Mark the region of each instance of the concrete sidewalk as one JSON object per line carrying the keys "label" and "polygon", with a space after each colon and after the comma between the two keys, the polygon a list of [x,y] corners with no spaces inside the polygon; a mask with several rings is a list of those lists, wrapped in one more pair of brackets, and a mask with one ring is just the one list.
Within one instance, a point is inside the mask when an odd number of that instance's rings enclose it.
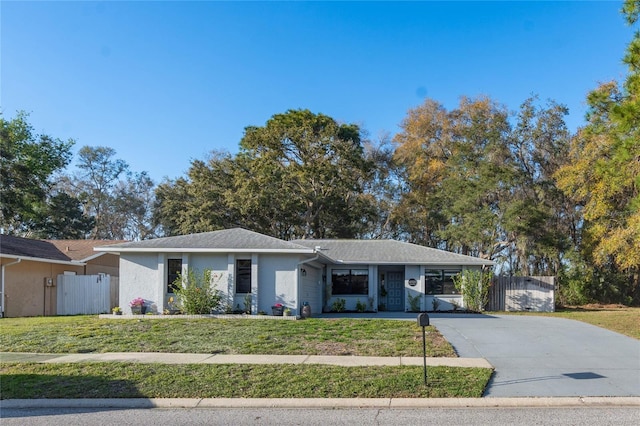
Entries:
{"label": "concrete sidewalk", "polygon": [[[72,363],[79,362],[125,362],[179,364],[323,364],[341,366],[422,366],[425,361],[422,357],[371,357],[347,356],[295,355],[249,355],[170,353],[117,352],[82,354],[54,354],[1,352],[0,357],[0,362]],[[493,368],[489,362],[482,358],[456,358],[430,357],[426,359],[427,366],[469,367]]]}

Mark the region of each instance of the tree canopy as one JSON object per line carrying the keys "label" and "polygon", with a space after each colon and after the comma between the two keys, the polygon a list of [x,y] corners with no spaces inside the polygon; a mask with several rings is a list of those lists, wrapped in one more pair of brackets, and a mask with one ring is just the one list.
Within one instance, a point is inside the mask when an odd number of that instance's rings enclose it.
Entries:
{"label": "tree canopy", "polygon": [[37,135],[27,120],[29,116],[24,112],[18,112],[15,118],[8,120],[0,115],[0,228],[4,234],[29,235],[41,227],[42,219],[48,209],[47,202],[52,183],[51,178],[54,173],[65,168],[70,161],[72,153],[73,140],[64,141],[45,135]]}
{"label": "tree canopy", "polygon": [[[354,237],[367,230],[366,226],[375,210],[370,198],[363,195],[365,185],[370,179],[374,165],[365,158],[359,127],[352,124],[341,124],[326,115],[313,113],[307,110],[291,110],[284,113],[275,115],[263,126],[248,126],[240,143],[240,151],[235,157],[219,153],[212,156],[207,163],[197,160],[193,162],[186,179],[165,182],[159,187],[156,220],[170,234],[223,228],[229,226],[243,226],[259,232],[285,239]],[[178,209],[173,200],[183,200],[182,208]]]}

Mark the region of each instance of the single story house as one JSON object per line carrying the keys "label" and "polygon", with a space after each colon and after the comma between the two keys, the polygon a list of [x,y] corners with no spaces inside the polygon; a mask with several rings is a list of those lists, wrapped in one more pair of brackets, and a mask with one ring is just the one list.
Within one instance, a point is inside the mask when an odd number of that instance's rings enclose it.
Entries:
{"label": "single story house", "polygon": [[438,299],[442,310],[455,304],[462,307],[462,296],[456,292],[451,277],[467,268],[484,268],[493,265],[491,261],[393,240],[306,240],[285,241],[241,228],[224,230],[118,244],[95,248],[98,250],[120,254],[120,305],[126,313],[132,299],[142,297],[153,312],[163,312],[173,294],[172,284],[180,273],[184,273],[189,269],[196,271],[211,270],[212,284],[222,292],[227,306],[245,308],[245,300],[250,300],[251,314],[270,313],[274,303],[280,303],[291,309],[293,315],[300,315],[303,304],[309,304],[313,312],[332,310],[334,304],[344,302],[345,310],[354,310],[363,304],[368,311],[410,311],[410,299],[419,296],[420,310],[430,310],[433,298]]}
{"label": "single story house", "polygon": [[94,247],[115,243],[111,240],[38,240],[0,234],[0,261],[1,269],[0,302],[0,316],[12,317],[57,315],[57,275],[88,275],[107,274],[117,279],[119,272],[119,259],[117,255],[109,252],[95,252]]}

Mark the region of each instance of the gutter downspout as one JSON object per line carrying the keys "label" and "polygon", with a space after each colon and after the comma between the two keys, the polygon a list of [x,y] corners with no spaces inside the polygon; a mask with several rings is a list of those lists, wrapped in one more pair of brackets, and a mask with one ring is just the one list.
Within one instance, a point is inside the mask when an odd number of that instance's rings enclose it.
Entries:
{"label": "gutter downspout", "polygon": [[13,265],[20,263],[22,259],[18,258],[16,261],[5,264],[2,265],[1,270],[1,282],[0,295],[1,293],[0,300],[0,318],[4,318],[5,308],[5,267]]}

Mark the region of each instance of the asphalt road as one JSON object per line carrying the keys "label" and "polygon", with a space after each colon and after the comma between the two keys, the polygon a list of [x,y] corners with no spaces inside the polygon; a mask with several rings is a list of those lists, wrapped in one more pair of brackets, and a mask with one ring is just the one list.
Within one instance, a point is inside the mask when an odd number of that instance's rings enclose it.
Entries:
{"label": "asphalt road", "polygon": [[160,424],[177,425],[292,425],[318,426],[337,425],[419,425],[423,424],[438,425],[515,425],[552,424],[557,426],[570,425],[583,425],[614,426],[636,425],[640,414],[639,407],[601,407],[535,408],[439,408],[417,409],[277,409],[271,408],[201,409],[107,409],[1,409],[2,426],[42,426],[46,425],[85,426]]}
{"label": "asphalt road", "polygon": [[549,397],[572,396],[640,396],[640,341],[602,328],[577,321],[552,317],[536,316],[433,314],[430,321],[454,347],[460,357],[486,358],[495,368],[495,373],[485,393],[485,397]]}

